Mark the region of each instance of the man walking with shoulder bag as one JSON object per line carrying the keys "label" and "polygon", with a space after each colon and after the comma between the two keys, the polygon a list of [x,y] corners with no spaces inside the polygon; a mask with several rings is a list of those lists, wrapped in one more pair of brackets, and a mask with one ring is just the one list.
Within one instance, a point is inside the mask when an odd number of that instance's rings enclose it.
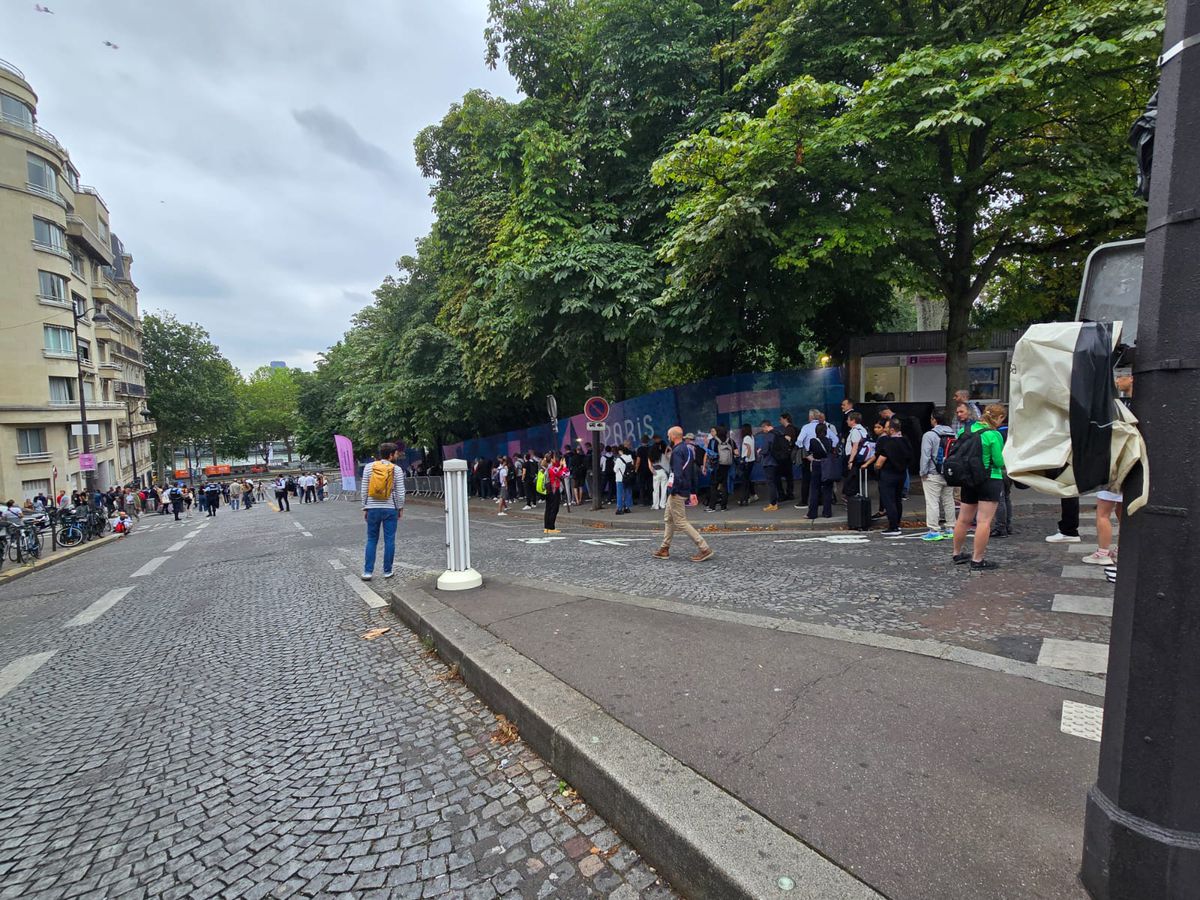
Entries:
{"label": "man walking with shoulder bag", "polygon": [[384,578],[392,578],[395,549],[395,538],[398,522],[402,514],[405,498],[404,472],[402,468],[393,463],[399,451],[395,443],[386,442],[379,445],[378,459],[365,465],[362,474],[361,500],[366,524],[366,543],[362,580],[367,581],[372,580],[378,546],[379,534],[382,527],[384,541]]}
{"label": "man walking with shoulder bag", "polygon": [[699,533],[687,520],[684,502],[689,499],[694,505],[696,501],[697,465],[694,449],[683,443],[683,429],[675,425],[668,431],[668,439],[672,445],[671,468],[667,490],[668,494],[664,518],[665,527],[662,545],[652,555],[659,559],[668,559],[671,544],[676,528],[683,529],[696,544],[698,550],[690,559],[694,562],[702,562],[710,558],[713,552]]}

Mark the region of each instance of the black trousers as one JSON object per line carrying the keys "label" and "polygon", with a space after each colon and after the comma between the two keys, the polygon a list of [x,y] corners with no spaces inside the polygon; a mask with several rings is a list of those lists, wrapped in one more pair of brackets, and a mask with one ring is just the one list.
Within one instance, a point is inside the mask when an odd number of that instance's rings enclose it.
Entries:
{"label": "black trousers", "polygon": [[546,496],[546,502],[544,514],[544,529],[554,530],[556,526],[555,525],[560,503],[560,497],[559,492],[548,488],[548,492]]}
{"label": "black trousers", "polygon": [[808,504],[810,500],[810,494],[813,480],[811,471],[807,461],[802,465],[801,472],[801,489],[800,504]]}
{"label": "black trousers", "polygon": [[288,497],[288,491],[275,491],[276,500],[280,511],[290,511],[290,503]]}
{"label": "black trousers", "polygon": [[709,505],[711,509],[719,506],[722,510],[727,510],[728,504],[728,478],[730,466],[726,464],[717,464],[710,480],[710,490]]}
{"label": "black trousers", "polygon": [[905,474],[891,471],[885,468],[880,471],[880,485],[881,501],[886,512],[889,530],[899,530],[903,513],[903,502],[902,498],[905,480]]}
{"label": "black trousers", "polygon": [[1061,501],[1061,513],[1062,517],[1058,523],[1058,532],[1066,536],[1079,536],[1080,506],[1080,501],[1078,497],[1064,498]]}
{"label": "black trousers", "polygon": [[[791,461],[780,466],[778,470],[786,487],[786,491],[781,493],[782,499],[794,499],[794,467]],[[802,470],[802,489],[806,494],[807,488],[806,470]]]}
{"label": "black trousers", "polygon": [[182,502],[178,503],[179,504],[172,503],[171,508],[174,515],[174,520],[179,522],[180,518],[180,514],[183,508]]}
{"label": "black trousers", "polygon": [[638,498],[638,502],[644,506],[648,506],[652,504],[653,484],[653,477],[649,467],[639,471],[637,480]]}
{"label": "black trousers", "polygon": [[806,470],[810,481],[807,518],[812,519],[817,518],[819,506],[823,505],[822,516],[828,518],[832,517],[832,505],[834,490],[834,484],[833,480],[825,481],[821,480],[819,473],[813,473]]}

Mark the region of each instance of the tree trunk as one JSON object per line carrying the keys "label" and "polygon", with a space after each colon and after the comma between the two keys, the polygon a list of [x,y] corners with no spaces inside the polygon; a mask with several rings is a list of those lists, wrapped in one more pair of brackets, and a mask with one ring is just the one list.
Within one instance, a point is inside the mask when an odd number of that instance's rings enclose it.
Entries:
{"label": "tree trunk", "polygon": [[289,466],[291,466],[293,462],[293,454],[292,439],[289,437],[285,439],[285,446],[287,451],[288,461]]}
{"label": "tree trunk", "polygon": [[953,417],[953,400],[956,390],[969,389],[968,368],[968,354],[970,345],[969,322],[972,305],[972,298],[968,289],[957,296],[947,298],[948,313],[945,369],[946,375],[946,404],[949,409],[949,414]]}

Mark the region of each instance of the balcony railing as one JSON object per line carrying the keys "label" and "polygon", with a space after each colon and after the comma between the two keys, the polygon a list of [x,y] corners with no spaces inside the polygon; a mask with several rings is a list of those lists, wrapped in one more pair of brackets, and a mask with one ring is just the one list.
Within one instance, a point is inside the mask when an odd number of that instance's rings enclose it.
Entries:
{"label": "balcony railing", "polygon": [[122,381],[116,381],[113,386],[116,393],[129,396],[142,397],[146,396],[145,388],[143,385]]}
{"label": "balcony railing", "polygon": [[42,243],[34,239],[31,243],[34,249],[54,254],[68,260],[70,259],[70,253],[64,248]]}
{"label": "balcony railing", "polygon": [[[140,364],[142,361],[142,357],[140,353],[127,345],[117,341],[109,341],[109,352]],[[110,305],[109,310],[114,308]]]}
{"label": "balcony railing", "polygon": [[106,203],[96,188],[90,185],[80,184],[77,191],[94,196],[107,210],[108,208]]}
{"label": "balcony railing", "polygon": [[18,453],[16,456],[16,462],[19,464],[45,463],[51,461],[52,455],[48,452],[37,452],[35,453]]}
{"label": "balcony railing", "polygon": [[0,58],[0,68],[11,73],[24,80],[26,80],[23,72],[14,65]]}
{"label": "balcony railing", "polygon": [[10,114],[0,114],[0,119],[7,124],[15,126],[33,134],[50,144],[64,154],[67,152],[65,148],[52,133],[34,123],[31,123]]}
{"label": "balcony railing", "polygon": [[[118,305],[114,303],[110,302],[105,305],[105,312],[112,317],[118,319],[131,328],[137,328],[137,321],[135,317],[131,315]],[[130,357],[140,361],[140,355],[135,357]]]}

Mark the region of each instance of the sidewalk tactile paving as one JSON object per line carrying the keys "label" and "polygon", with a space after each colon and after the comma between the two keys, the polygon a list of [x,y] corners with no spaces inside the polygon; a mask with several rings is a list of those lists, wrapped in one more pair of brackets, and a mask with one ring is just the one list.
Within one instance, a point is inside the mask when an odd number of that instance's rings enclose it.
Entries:
{"label": "sidewalk tactile paving", "polygon": [[1098,742],[1101,740],[1103,713],[1102,707],[1065,700],[1063,700],[1060,730],[1064,733]]}

